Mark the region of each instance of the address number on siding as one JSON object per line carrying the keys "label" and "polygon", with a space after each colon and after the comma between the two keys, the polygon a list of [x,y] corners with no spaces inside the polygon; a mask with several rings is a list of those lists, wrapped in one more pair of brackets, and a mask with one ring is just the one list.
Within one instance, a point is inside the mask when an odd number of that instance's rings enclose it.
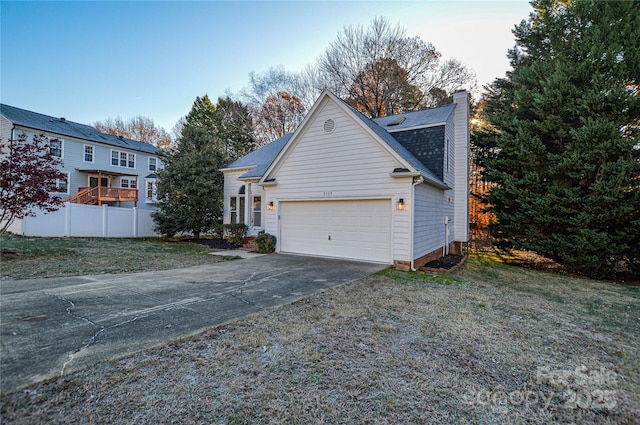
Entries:
{"label": "address number on siding", "polygon": [[324,191],[326,192],[323,192],[323,196],[325,197],[329,197],[333,196],[333,192],[328,191]]}

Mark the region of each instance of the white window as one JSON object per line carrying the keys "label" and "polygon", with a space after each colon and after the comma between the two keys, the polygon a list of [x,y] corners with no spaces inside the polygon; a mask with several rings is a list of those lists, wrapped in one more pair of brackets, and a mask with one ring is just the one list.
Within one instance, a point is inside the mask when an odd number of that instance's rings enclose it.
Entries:
{"label": "white window", "polygon": [[262,209],[261,198],[260,196],[254,196],[253,199],[252,210],[253,216],[252,218],[253,222],[253,226],[257,227],[261,227],[261,213]]}
{"label": "white window", "polygon": [[61,179],[57,179],[56,182],[56,186],[54,191],[56,192],[68,194],[69,192],[69,174],[64,172],[65,176],[65,177]]}
{"label": "white window", "polygon": [[121,151],[111,150],[111,165],[116,166],[132,168],[135,168],[135,154]]}
{"label": "white window", "polygon": [[137,183],[135,179],[130,179],[122,178],[121,181],[121,188],[127,188],[136,189],[137,187]]}
{"label": "white window", "polygon": [[237,199],[235,196],[231,196],[233,197],[230,197],[230,223],[234,225],[237,221]]}
{"label": "white window", "polygon": [[[240,196],[235,197],[235,196],[230,197],[229,212],[230,210],[230,224],[242,223],[246,222],[244,217],[245,211],[245,201],[244,194],[241,193]],[[241,188],[241,192],[244,192],[244,185],[242,190]]]}
{"label": "white window", "polygon": [[149,157],[148,170],[151,171],[156,171],[157,169],[157,158],[151,157]]}
{"label": "white window", "polygon": [[155,203],[157,200],[157,180],[155,179],[146,179],[146,195],[145,199],[146,203]]}
{"label": "white window", "polygon": [[95,149],[93,145],[84,145],[84,152],[83,161],[89,163],[94,163],[94,153]]}
{"label": "white window", "polygon": [[62,158],[63,150],[63,141],[60,139],[51,139],[49,142],[49,150],[51,155],[55,157]]}

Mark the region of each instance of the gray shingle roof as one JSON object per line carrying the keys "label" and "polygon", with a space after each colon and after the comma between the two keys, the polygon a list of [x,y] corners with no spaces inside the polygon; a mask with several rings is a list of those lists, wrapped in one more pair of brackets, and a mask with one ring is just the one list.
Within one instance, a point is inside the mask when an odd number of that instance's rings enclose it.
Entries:
{"label": "gray shingle roof", "polygon": [[[359,118],[399,155],[416,170],[432,182],[440,185],[444,185],[441,179],[424,164],[411,153],[387,131],[371,119],[370,119],[354,108],[345,103],[354,113]],[[383,117],[386,118],[392,118],[397,116]],[[414,114],[412,113],[402,114],[405,115]],[[456,105],[447,105],[451,107]],[[420,113],[425,111],[416,111]]]}
{"label": "gray shingle roof", "polygon": [[159,149],[150,144],[99,132],[97,129],[91,126],[57,118],[3,104],[0,104],[0,113],[15,125],[28,128],[39,131],[105,144],[116,147],[152,154],[159,154]]}
{"label": "gray shingle roof", "polygon": [[[374,122],[388,131],[397,131],[408,128],[418,127],[442,123],[446,122],[446,121],[454,110],[456,105],[451,103],[450,105],[429,109],[382,117],[373,119]],[[405,118],[400,124],[391,126],[386,125],[399,118]]]}
{"label": "gray shingle roof", "polygon": [[[437,108],[378,118],[371,120],[357,110],[338,98],[345,105],[368,127],[401,157],[417,171],[421,173],[425,178],[438,186],[445,188],[446,186],[442,180],[424,164],[411,153],[382,126],[400,116],[405,118],[401,124],[389,128],[400,130],[407,128],[424,126],[441,123],[446,121],[455,108],[455,104],[448,105]],[[260,178],[264,174],[294,133],[290,133],[227,165],[223,170],[255,167],[245,173],[239,179]]]}
{"label": "gray shingle roof", "polygon": [[258,178],[262,176],[289,140],[294,133],[288,133],[281,137],[254,151],[245,156],[240,158],[226,166],[223,170],[237,168],[254,167],[246,173],[239,177],[242,179],[245,178]]}

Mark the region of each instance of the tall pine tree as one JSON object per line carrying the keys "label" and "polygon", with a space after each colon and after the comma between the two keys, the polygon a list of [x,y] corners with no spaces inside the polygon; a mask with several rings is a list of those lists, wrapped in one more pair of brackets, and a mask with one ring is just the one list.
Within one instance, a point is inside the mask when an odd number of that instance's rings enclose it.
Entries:
{"label": "tall pine tree", "polygon": [[618,2],[539,0],[532,2],[534,13],[514,29],[517,45],[509,54],[512,68],[505,79],[496,80],[488,89],[485,108],[492,128],[474,135],[478,162],[485,168],[484,179],[496,185],[486,199],[497,219],[490,228],[500,247],[506,248],[529,249],[566,265],[573,270],[592,276],[605,277],[623,262],[637,272],[640,261],[640,140],[640,10],[637,2]]}
{"label": "tall pine tree", "polygon": [[184,232],[192,233],[196,238],[214,228],[217,222],[221,222],[223,209],[223,174],[219,170],[232,161],[256,148],[251,119],[246,106],[229,98],[219,98],[216,107],[211,103],[207,95],[196,98],[189,114],[187,114],[176,149],[163,155],[164,169],[158,171],[157,202],[158,209],[153,215],[156,230],[164,235],[172,236]]}

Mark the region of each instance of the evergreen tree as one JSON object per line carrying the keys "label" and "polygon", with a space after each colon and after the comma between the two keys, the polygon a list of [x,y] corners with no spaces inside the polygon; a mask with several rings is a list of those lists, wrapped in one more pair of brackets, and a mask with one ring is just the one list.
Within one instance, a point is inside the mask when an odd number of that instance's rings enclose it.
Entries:
{"label": "evergreen tree", "polygon": [[602,277],[624,262],[637,272],[640,259],[640,69],[640,14],[637,2],[619,2],[539,0],[532,2],[534,13],[514,29],[517,45],[509,54],[512,67],[506,78],[494,81],[486,97],[486,111],[491,128],[473,135],[479,164],[485,168],[484,180],[496,184],[486,199],[497,219],[490,228],[500,247],[532,250],[587,275]]}
{"label": "evergreen tree", "polygon": [[216,125],[216,117],[215,119],[216,109],[210,100],[207,94],[202,97],[197,97],[190,111],[185,118],[185,126],[197,127],[206,131],[209,131],[214,129]]}
{"label": "evergreen tree", "polygon": [[202,128],[185,125],[176,151],[164,154],[162,158],[165,168],[157,172],[159,178],[157,187],[158,209],[153,215],[156,230],[164,235],[171,236],[183,232],[190,232],[198,239],[201,233],[211,230],[222,217],[223,177],[219,169],[225,165],[227,158],[219,148],[215,139]]}
{"label": "evergreen tree", "polygon": [[253,135],[252,117],[247,106],[240,102],[232,100],[229,96],[225,98],[219,98],[215,110],[214,118],[215,124],[215,135],[221,144],[230,162],[249,153],[256,149],[258,145]]}
{"label": "evergreen tree", "polygon": [[153,215],[156,230],[162,234],[170,236],[184,232],[191,232],[196,238],[213,228],[222,219],[223,205],[223,174],[219,170],[232,161],[252,151],[257,147],[253,134],[252,121],[246,106],[229,98],[219,98],[216,107],[210,101],[207,95],[196,98],[190,112],[185,118],[177,148],[163,155],[164,169],[157,172],[159,178],[157,187],[158,209]]}

